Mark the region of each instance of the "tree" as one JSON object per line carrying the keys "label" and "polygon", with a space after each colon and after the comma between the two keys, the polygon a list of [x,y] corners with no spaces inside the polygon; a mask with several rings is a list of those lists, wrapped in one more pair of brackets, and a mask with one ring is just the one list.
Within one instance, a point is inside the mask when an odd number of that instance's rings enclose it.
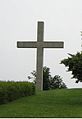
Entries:
{"label": "tree", "polygon": [[43,90],[49,90],[50,85],[49,81],[51,76],[50,73],[50,68],[49,68],[45,66],[44,68],[43,66]]}
{"label": "tree", "polygon": [[[46,90],[60,88],[66,88],[66,86],[64,82],[62,80],[59,75],[55,75],[53,78],[50,74],[50,68],[49,68],[45,66],[44,68],[43,66],[43,90]],[[36,71],[33,71],[32,73],[31,71],[32,77],[28,76],[29,79],[34,79],[34,82],[36,79]],[[35,83],[36,83],[37,82],[35,82]]]}
{"label": "tree", "polygon": [[80,54],[78,51],[75,55],[71,54],[68,55],[71,56],[66,59],[63,59],[61,62],[61,64],[64,64],[67,68],[68,66],[68,71],[72,71],[72,73],[73,77],[71,77],[76,79],[76,83],[81,82],[82,82],[82,51]]}
{"label": "tree", "polygon": [[[43,90],[49,90],[49,86],[50,88],[49,83],[50,85],[49,81],[51,76],[49,71],[51,70],[49,68],[45,66],[44,68],[43,66]],[[31,72],[32,76],[33,77],[29,76],[28,75],[28,79],[34,79],[35,84],[36,82],[36,71],[32,71],[34,72]]]}
{"label": "tree", "polygon": [[62,79],[59,75],[55,75],[50,81],[50,88],[53,89],[59,88],[59,89],[63,88],[67,88],[65,84],[62,80]]}

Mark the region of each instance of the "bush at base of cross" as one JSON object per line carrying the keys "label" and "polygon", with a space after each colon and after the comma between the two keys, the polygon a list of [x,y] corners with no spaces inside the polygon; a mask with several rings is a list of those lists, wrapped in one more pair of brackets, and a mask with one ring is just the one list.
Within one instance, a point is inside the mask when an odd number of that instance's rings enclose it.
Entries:
{"label": "bush at base of cross", "polygon": [[[50,68],[49,68],[45,66],[44,68],[43,66],[43,90],[55,89],[59,88],[59,89],[63,88],[67,88],[67,87],[64,82],[63,82],[61,77],[59,75],[55,75],[53,78],[50,74]],[[31,73],[32,76],[28,76],[28,79],[33,79],[36,84],[36,74],[37,76],[36,71],[34,71],[32,72]]]}

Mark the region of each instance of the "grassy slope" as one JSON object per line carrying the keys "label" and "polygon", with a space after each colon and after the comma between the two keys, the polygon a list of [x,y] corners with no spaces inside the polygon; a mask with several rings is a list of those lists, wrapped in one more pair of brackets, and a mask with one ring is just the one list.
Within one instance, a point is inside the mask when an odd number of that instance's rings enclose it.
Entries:
{"label": "grassy slope", "polygon": [[69,89],[71,90],[65,89],[60,89],[62,90],[58,90],[46,91],[40,92],[38,93],[34,96],[25,97],[14,101],[10,103],[2,105],[0,105],[0,117],[82,117],[82,89]]}

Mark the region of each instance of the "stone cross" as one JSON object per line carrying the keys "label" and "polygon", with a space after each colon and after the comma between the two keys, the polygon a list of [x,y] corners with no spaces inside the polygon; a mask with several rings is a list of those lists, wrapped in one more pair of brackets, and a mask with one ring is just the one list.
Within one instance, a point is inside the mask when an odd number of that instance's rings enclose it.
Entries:
{"label": "stone cross", "polygon": [[40,21],[39,23],[38,21],[37,32],[37,42],[32,42],[22,41],[18,41],[17,44],[17,48],[37,48],[37,65],[36,69],[37,73],[36,80],[36,89],[41,90],[43,90],[43,49],[46,48],[63,48],[64,46],[64,42],[48,42],[44,41],[44,22]]}

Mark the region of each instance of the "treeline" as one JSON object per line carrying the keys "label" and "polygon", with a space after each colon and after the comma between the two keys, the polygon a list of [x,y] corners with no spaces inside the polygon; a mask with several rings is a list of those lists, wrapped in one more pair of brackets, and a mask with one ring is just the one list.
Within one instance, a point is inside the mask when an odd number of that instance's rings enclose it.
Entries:
{"label": "treeline", "polygon": [[34,83],[26,82],[17,82],[7,81],[9,82],[4,81],[0,81],[0,104],[7,103],[14,100],[19,98],[22,97],[32,95],[36,94],[35,93],[35,87]]}

